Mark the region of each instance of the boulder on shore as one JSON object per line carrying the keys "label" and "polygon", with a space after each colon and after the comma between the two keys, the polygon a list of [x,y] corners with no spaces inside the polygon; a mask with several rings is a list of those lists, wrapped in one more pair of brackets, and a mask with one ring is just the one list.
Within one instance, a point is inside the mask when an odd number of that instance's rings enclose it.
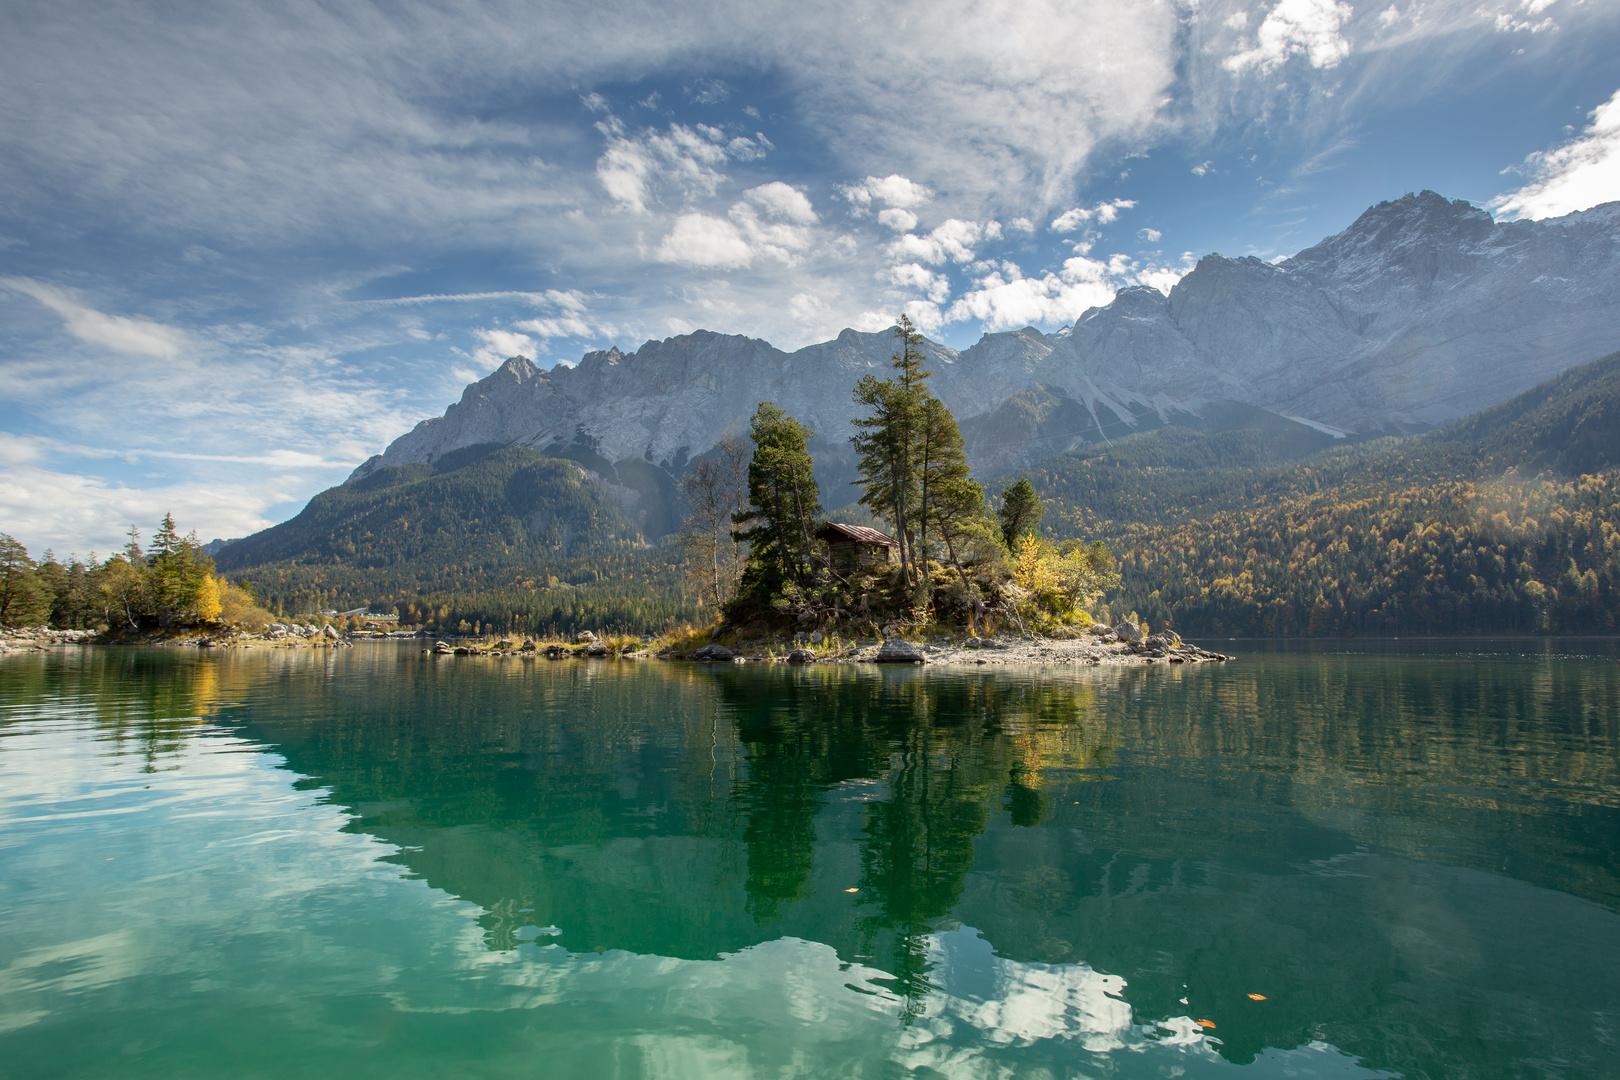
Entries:
{"label": "boulder on shore", "polygon": [[1127,620],[1123,620],[1109,630],[1121,641],[1133,643],[1143,638],[1143,632],[1138,624]]}
{"label": "boulder on shore", "polygon": [[815,656],[809,649],[798,648],[791,651],[788,655],[786,659],[789,664],[808,664],[814,662]]}
{"label": "boulder on shore", "polygon": [[891,638],[882,644],[876,657],[877,663],[922,663],[926,661],[921,648],[900,638]]}
{"label": "boulder on shore", "polygon": [[583,630],[576,633],[573,640],[575,644],[585,644],[597,641],[596,635],[591,631],[587,630]]}
{"label": "boulder on shore", "polygon": [[717,644],[711,644],[702,647],[693,653],[691,659],[699,661],[709,661],[730,662],[738,655],[732,650]]}

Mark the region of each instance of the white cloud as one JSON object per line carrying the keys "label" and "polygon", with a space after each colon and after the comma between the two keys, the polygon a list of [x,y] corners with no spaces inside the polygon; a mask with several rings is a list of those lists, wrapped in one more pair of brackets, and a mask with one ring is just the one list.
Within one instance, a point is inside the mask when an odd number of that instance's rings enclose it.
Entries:
{"label": "white cloud", "polygon": [[1073,231],[1081,226],[1095,222],[1099,224],[1109,224],[1117,220],[1120,210],[1135,208],[1136,200],[1116,199],[1111,201],[1105,201],[1090,208],[1073,208],[1063,213],[1051,222],[1050,228],[1054,232],[1061,233]]}
{"label": "white cloud", "polygon": [[1495,30],[1500,33],[1510,33],[1527,32],[1535,34],[1558,29],[1557,23],[1550,17],[1538,20],[1534,19],[1552,5],[1556,0],[1520,0],[1519,9],[1523,14],[1518,16],[1512,12],[1492,12],[1482,7],[1476,10],[1477,15],[1492,20]]}
{"label": "white cloud", "polygon": [[902,305],[902,312],[907,316],[920,332],[926,334],[935,333],[944,325],[945,319],[938,305],[929,300],[911,300]]}
{"label": "white cloud", "polygon": [[576,290],[549,290],[542,294],[530,294],[539,302],[555,309],[555,315],[516,321],[513,325],[515,329],[536,335],[542,342],[561,337],[587,337],[599,335],[613,335],[615,327],[590,319],[585,295]]}
{"label": "white cloud", "polygon": [[952,218],[948,219],[925,236],[906,234],[892,241],[888,248],[890,255],[898,260],[916,260],[937,265],[945,261],[968,262],[974,259],[974,248],[982,239],[1000,236],[999,223],[992,222],[984,224]]}
{"label": "white cloud", "polygon": [[748,266],[753,261],[754,253],[736,225],[728,220],[700,213],[690,213],[677,218],[672,232],[663,240],[656,253],[659,260],[699,268],[737,269]]}
{"label": "white cloud", "polygon": [[851,328],[864,333],[873,333],[883,331],[895,326],[896,320],[893,314],[869,310],[862,312],[853,319],[850,324]]}
{"label": "white cloud", "polygon": [[809,293],[800,293],[795,295],[790,299],[788,309],[791,317],[801,322],[813,322],[822,319],[827,311],[826,306],[816,295]]}
{"label": "white cloud", "polygon": [[932,200],[934,192],[902,175],[892,174],[883,178],[868,176],[862,181],[839,188],[843,197],[859,208],[866,208],[876,203],[889,207],[904,209],[914,208]]}
{"label": "white cloud", "polygon": [[1590,114],[1591,121],[1578,138],[1562,147],[1529,155],[1523,169],[1532,179],[1527,185],[1491,200],[1487,205],[1505,219],[1542,219],[1585,209],[1607,201],[1620,200],[1620,90]]}
{"label": "white cloud", "polygon": [[1206,175],[1213,171],[1213,162],[1209,161],[1205,161],[1192,167],[1191,171],[1193,175],[1201,177]]}
{"label": "white cloud", "polygon": [[801,191],[783,182],[776,181],[749,190],[745,196],[767,215],[795,225],[811,225],[818,220],[810,201]]}
{"label": "white cloud", "polygon": [[977,280],[976,287],[957,299],[946,314],[947,323],[979,319],[987,331],[999,331],[1031,325],[1052,325],[1075,321],[1089,309],[1110,303],[1120,287],[1146,284],[1165,293],[1195,264],[1190,254],[1184,256],[1180,267],[1150,267],[1145,269],[1123,254],[1114,254],[1106,262],[1079,255],[1066,260],[1061,270],[1036,278],[1024,277],[1014,264],[1009,263]]}
{"label": "white cloud", "polygon": [[261,483],[170,483],[149,487],[134,487],[97,475],[64,471],[32,463],[9,461],[0,477],[0,522],[36,556],[53,547],[61,558],[71,551],[85,558],[93,549],[103,556],[121,548],[128,525],[135,523],[148,537],[165,513],[172,512],[182,531],[195,529],[202,539],[241,537],[274,523],[264,514],[273,504]]}
{"label": "white cloud", "polygon": [[654,253],[660,261],[704,269],[738,269],[751,266],[757,257],[766,257],[792,266],[812,242],[812,226],[818,219],[808,198],[799,190],[779,181],[749,189],[729,210],[729,220],[702,213],[682,214]]}
{"label": "white cloud", "polygon": [[63,319],[64,330],[81,341],[127,355],[174,358],[189,344],[183,331],[156,322],[106,314],[82,303],[74,291],[55,287],[23,277],[0,278],[0,285],[31,297]]}
{"label": "white cloud", "polygon": [[1147,241],[1156,243],[1162,238],[1162,234],[1159,230],[1151,228],[1143,228],[1138,230],[1137,234],[1139,238]]}
{"label": "white cloud", "polygon": [[535,340],[524,334],[496,328],[474,330],[474,335],[480,344],[471,357],[485,374],[497,367],[508,358],[519,355],[533,359],[537,352]]}
{"label": "white cloud", "polygon": [[1132,283],[1149,286],[1167,295],[1180,280],[1196,266],[1197,258],[1190,252],[1185,252],[1176,266],[1153,266],[1139,270],[1133,269],[1130,275]]}
{"label": "white cloud", "polygon": [[949,298],[951,287],[949,279],[946,275],[933,272],[914,262],[892,267],[887,272],[887,277],[890,282],[903,288],[913,288],[924,292],[934,304],[942,303]]}
{"label": "white cloud", "polygon": [[882,210],[877,216],[879,223],[897,232],[908,232],[915,228],[919,220],[917,215],[906,209],[895,207]]}
{"label": "white cloud", "polygon": [[1236,73],[1253,67],[1263,73],[1272,71],[1283,65],[1291,55],[1304,55],[1313,68],[1334,68],[1350,53],[1351,47],[1341,30],[1353,13],[1351,5],[1330,0],[1280,0],[1257,30],[1255,45],[1227,58],[1223,66]]}
{"label": "white cloud", "polygon": [[735,154],[719,129],[700,124],[692,127],[673,123],[663,132],[649,130],[636,136],[626,135],[623,125],[614,117],[596,124],[607,140],[607,147],[597,162],[597,177],[604,191],[621,207],[635,213],[645,213],[658,187],[671,187],[687,199],[713,195],[725,177],[717,168],[733,156],[745,159],[757,156],[755,143],[743,138],[737,145]]}

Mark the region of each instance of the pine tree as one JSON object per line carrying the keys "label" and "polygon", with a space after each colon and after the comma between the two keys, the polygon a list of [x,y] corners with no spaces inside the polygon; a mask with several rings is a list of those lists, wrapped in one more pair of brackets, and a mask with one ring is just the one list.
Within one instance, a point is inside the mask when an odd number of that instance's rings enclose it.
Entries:
{"label": "pine tree", "polygon": [[802,589],[810,586],[815,533],[822,510],[807,441],[812,430],[769,402],[761,402],[750,424],[755,448],[748,469],[749,507],[733,515],[734,523],[751,527],[732,532],[735,539],[748,545],[748,558],[738,590],[737,602],[752,610],[767,607],[791,585]]}
{"label": "pine tree", "polygon": [[202,554],[195,532],[180,537],[171,512],[164,517],[147,555],[146,577],[148,584],[147,592],[160,625],[170,626],[197,618],[197,601],[205,580],[215,568],[212,559]]}
{"label": "pine tree", "polygon": [[0,533],[0,625],[21,626],[41,624],[49,613],[49,598],[36,573],[36,568],[25,547],[9,535]]}
{"label": "pine tree", "polygon": [[901,316],[895,331],[902,348],[892,356],[894,375],[881,381],[871,373],[861,379],[854,392],[855,402],[870,410],[867,416],[852,421],[859,431],[850,439],[856,451],[864,494],[859,501],[890,523],[900,551],[902,579],[908,589],[924,580],[918,574],[917,530],[922,524],[919,504],[922,500],[920,469],[928,396],[925,381],[933,374],[923,369],[925,340],[905,315]]}
{"label": "pine tree", "polygon": [[965,590],[971,590],[960,556],[965,545],[990,535],[983,489],[971,476],[959,427],[950,411],[942,402],[930,396],[925,401],[925,449],[921,488],[923,493],[924,525],[930,527],[943,545],[951,566],[957,570]]}
{"label": "pine tree", "polygon": [[1004,542],[1009,551],[1015,550],[1020,538],[1037,530],[1044,512],[1044,505],[1027,476],[1002,491],[1002,506],[998,512]]}

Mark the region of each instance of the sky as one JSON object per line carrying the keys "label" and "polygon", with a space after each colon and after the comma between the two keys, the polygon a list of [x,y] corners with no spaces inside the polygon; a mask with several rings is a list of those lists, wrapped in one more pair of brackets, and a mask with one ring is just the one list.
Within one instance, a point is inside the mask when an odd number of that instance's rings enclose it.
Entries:
{"label": "sky", "polygon": [[1052,332],[1131,284],[1169,289],[1206,252],[1282,259],[1342,229],[1371,204],[1427,188],[1512,218],[1548,218],[1620,198],[1620,0],[1479,0],[1355,3],[1326,0],[939,0],[881,3],[716,0],[700,5],[477,0],[183,4],[126,0],[0,0],[0,528],[39,554],[107,554],[133,523],[148,536],[166,511],[203,539],[242,536],[282,520],[514,353],[551,366],[700,328],[756,336],[788,349],[911,316],[934,340],[965,348],[985,333],[1032,325]]}

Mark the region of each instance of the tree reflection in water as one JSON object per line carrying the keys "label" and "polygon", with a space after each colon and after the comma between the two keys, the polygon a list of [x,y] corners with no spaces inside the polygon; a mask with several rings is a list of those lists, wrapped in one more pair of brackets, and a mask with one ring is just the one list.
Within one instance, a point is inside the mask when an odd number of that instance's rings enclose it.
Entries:
{"label": "tree reflection in water", "polygon": [[352,815],[351,829],[387,841],[410,876],[483,907],[487,947],[507,951],[544,926],[573,954],[615,950],[704,961],[786,937],[828,944],[846,961],[885,970],[904,1021],[925,1019],[943,987],[941,932],[970,925],[1009,963],[1079,965],[1120,977],[1137,1018],[1212,1014],[1229,1059],[1325,1040],[1386,1068],[1420,1075],[1456,1060],[1512,1060],[1532,1034],[1543,1056],[1579,1061],[1599,1052],[1592,1034],[1620,1000],[1620,670],[1611,662],[1382,656],[1255,659],[1219,669],[1008,672],[424,660],[410,650],[218,656],[103,651],[0,666],[9,694],[93,714],[107,746],[160,770],[182,740],[214,723],[255,741]]}

